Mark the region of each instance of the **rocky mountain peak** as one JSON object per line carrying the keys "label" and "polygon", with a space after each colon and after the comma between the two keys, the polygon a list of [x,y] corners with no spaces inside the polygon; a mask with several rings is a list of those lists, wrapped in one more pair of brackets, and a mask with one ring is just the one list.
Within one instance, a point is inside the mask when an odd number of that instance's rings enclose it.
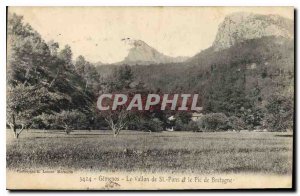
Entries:
{"label": "rocky mountain peak", "polygon": [[224,21],[219,25],[218,31],[214,42],[213,47],[215,51],[221,50],[230,47],[236,43],[249,39],[259,38],[265,36],[278,36],[276,37],[282,36],[286,38],[293,39],[294,35],[294,30],[293,21],[289,19],[282,17],[278,15],[264,15],[249,13],[240,12],[238,13],[234,13],[225,17]]}
{"label": "rocky mountain peak", "polygon": [[178,62],[182,62],[186,60],[188,58],[186,57],[172,57],[165,55],[162,53],[153,48],[143,41],[141,40],[129,40],[129,43],[131,47],[128,54],[120,64],[127,64],[132,65],[139,64],[141,65],[154,64]]}

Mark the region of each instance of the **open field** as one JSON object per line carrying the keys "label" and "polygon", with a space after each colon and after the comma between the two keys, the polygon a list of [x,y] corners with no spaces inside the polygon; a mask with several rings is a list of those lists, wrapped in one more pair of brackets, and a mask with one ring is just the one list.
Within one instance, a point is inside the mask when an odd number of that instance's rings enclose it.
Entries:
{"label": "open field", "polygon": [[172,132],[152,133],[129,131],[123,131],[118,137],[114,138],[109,131],[78,131],[72,132],[69,136],[61,132],[45,132],[41,130],[35,130],[25,131],[18,140],[13,139],[12,133],[7,129],[7,169],[51,168],[72,169],[82,169],[102,171],[137,171],[158,172],[162,171],[173,172],[218,173],[238,173],[243,172],[247,173],[286,174],[292,174],[292,143],[293,137],[292,133],[264,132],[235,133],[231,132],[196,133],[190,132]]}

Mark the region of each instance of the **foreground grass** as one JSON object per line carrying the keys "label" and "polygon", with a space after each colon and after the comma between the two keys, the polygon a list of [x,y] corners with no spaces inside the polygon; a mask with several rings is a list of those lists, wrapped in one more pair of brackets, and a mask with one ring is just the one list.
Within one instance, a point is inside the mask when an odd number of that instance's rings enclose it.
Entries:
{"label": "foreground grass", "polygon": [[292,133],[260,133],[256,132],[242,133],[204,133],[182,132],[144,133],[145,132],[123,131],[119,136],[115,138],[107,131],[95,131],[91,132],[83,131],[78,131],[68,135],[58,132],[45,132],[36,130],[25,132],[19,140],[14,140],[9,132],[7,132],[7,169],[51,168],[74,169],[87,169],[101,171],[114,171],[118,170],[127,171],[138,171],[157,172],[161,171],[176,172],[217,173],[237,173],[241,172],[254,173],[292,174]]}

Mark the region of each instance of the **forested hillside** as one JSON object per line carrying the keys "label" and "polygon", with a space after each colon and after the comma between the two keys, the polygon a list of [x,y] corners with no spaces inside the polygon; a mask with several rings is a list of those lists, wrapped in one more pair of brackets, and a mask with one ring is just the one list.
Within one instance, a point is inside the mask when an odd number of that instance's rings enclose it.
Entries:
{"label": "forested hillside", "polygon": [[[46,43],[39,34],[28,24],[24,24],[22,17],[14,14],[8,16],[8,25],[7,29],[8,41],[7,72],[7,123],[14,132],[16,137],[26,128],[32,127],[49,128],[65,128],[67,131],[73,128],[86,128],[92,126],[96,113],[95,101],[100,89],[100,76],[93,65],[86,61],[82,56],[78,57],[75,63],[72,60],[72,52],[69,46],[60,47],[59,44],[53,41]],[[18,127],[21,130],[17,131]]]}
{"label": "forested hillside", "polygon": [[[289,120],[289,125],[291,125],[293,109],[294,81],[294,44],[293,40],[280,37],[269,36],[256,39],[251,39],[237,44],[227,49],[215,51],[211,47],[205,50],[183,63],[171,64],[163,64],[143,66],[131,66],[132,70],[137,81],[141,81],[146,84],[149,89],[170,93],[197,93],[201,95],[201,100],[204,108],[204,112],[222,112],[229,116],[233,115],[240,117],[246,115],[250,124],[249,127],[258,126],[267,123],[263,116],[270,116],[267,112],[270,103],[274,101],[286,101],[288,105],[285,107],[282,115]],[[101,66],[96,68],[105,75],[118,67],[113,65],[109,71],[109,66]]]}

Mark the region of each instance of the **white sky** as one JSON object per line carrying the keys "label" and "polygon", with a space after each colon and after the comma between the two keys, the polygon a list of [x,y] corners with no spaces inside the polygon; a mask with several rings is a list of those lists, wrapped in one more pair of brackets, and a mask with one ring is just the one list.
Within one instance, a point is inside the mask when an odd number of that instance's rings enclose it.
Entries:
{"label": "white sky", "polygon": [[9,12],[13,12],[24,16],[24,20],[40,33],[47,42],[52,39],[60,44],[61,48],[66,44],[70,44],[75,58],[79,55],[83,55],[88,61],[95,62],[112,63],[122,61],[128,52],[128,45],[121,41],[122,38],[140,39],[164,54],[171,56],[192,56],[211,45],[214,40],[219,25],[226,15],[235,12],[240,12],[244,11],[249,12],[265,14],[278,14],[288,18],[293,19],[294,9],[291,7],[193,7],[9,7]]}

